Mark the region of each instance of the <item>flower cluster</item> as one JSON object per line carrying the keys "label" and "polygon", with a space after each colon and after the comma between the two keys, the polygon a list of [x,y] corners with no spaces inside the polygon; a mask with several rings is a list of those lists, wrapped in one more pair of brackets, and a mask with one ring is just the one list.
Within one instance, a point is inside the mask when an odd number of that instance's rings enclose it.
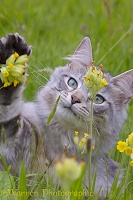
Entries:
{"label": "flower cluster", "polygon": [[82,78],[84,78],[84,82],[85,86],[89,89],[91,96],[92,100],[93,99],[97,92],[103,88],[104,86],[108,85],[108,82],[106,80],[106,74],[103,74],[102,69],[102,65],[99,66],[99,69],[97,69],[94,65],[94,61],[93,61],[91,66],[84,77]]}
{"label": "flower cluster", "polygon": [[71,183],[79,178],[81,174],[82,170],[82,167],[85,165],[82,163],[78,163],[75,159],[74,157],[70,158],[68,158],[64,156],[63,156],[61,161],[57,161],[55,166],[55,170],[57,175],[61,181],[63,189],[67,189],[66,190],[70,188]]}
{"label": "flower cluster", "polygon": [[[86,147],[87,139],[89,138],[89,134],[85,133],[84,132],[84,137],[81,139],[80,140],[78,134],[80,134],[76,131],[75,130],[74,142],[77,147],[80,152],[81,150],[81,155],[85,153],[86,153]],[[95,147],[93,146],[91,148],[93,151]]]}
{"label": "flower cluster", "polygon": [[130,155],[131,158],[130,165],[133,166],[133,134],[132,132],[129,136],[128,134],[128,139],[127,137],[126,142],[120,141],[118,141],[117,146],[117,150],[119,150],[119,152],[125,152],[126,155]]}
{"label": "flower cluster", "polygon": [[0,78],[3,84],[4,84],[3,87],[7,87],[13,84],[15,88],[19,83],[23,83],[26,79],[25,74],[27,66],[26,63],[27,62],[29,58],[26,54],[24,55],[19,56],[19,54],[15,52],[15,53],[13,54],[6,60],[6,64],[1,66],[0,71]]}

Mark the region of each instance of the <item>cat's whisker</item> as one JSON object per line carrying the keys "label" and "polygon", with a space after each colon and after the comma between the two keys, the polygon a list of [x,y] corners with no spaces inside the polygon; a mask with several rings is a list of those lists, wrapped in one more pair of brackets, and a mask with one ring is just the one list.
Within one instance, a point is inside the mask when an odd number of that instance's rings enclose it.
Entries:
{"label": "cat's whisker", "polygon": [[31,70],[30,69],[30,74],[31,74],[41,83],[39,84],[43,84],[45,83],[41,80],[39,80],[41,79],[37,77],[41,76],[47,81],[49,80],[44,76],[40,74],[36,75],[36,73],[35,73]]}
{"label": "cat's whisker", "polygon": [[37,69],[34,69],[34,67],[30,67],[30,71],[31,69],[33,74],[34,73],[37,74],[35,73],[42,74],[43,73],[44,75],[44,73],[49,77],[51,74],[52,70],[49,68],[41,68],[40,70],[40,67],[37,67]]}
{"label": "cat's whisker", "polygon": [[44,69],[44,65],[39,61],[41,60],[39,60],[33,55],[31,55],[34,60],[36,60]]}
{"label": "cat's whisker", "polygon": [[86,132],[89,133],[89,122],[85,119],[86,128]]}
{"label": "cat's whisker", "polygon": [[89,112],[85,107],[80,107],[78,108],[79,107],[76,108],[79,114],[80,115],[84,118],[85,117],[86,118],[87,117],[86,121],[87,120],[89,120],[90,119]]}
{"label": "cat's whisker", "polygon": [[93,126],[96,131],[97,134],[100,135],[100,133],[98,129],[98,125],[93,119]]}
{"label": "cat's whisker", "polygon": [[38,78],[39,77],[34,75],[34,74],[32,75],[36,78],[34,79],[37,80],[39,84],[44,84],[43,81],[42,81]]}
{"label": "cat's whisker", "polygon": [[[31,74],[37,74],[41,76],[47,81],[48,81],[48,80],[45,75],[41,74],[43,73],[38,73],[38,71],[33,69],[32,67],[29,69]],[[49,74],[48,76],[50,76]]]}
{"label": "cat's whisker", "polygon": [[[36,57],[32,55],[32,56],[34,59],[35,60],[38,62],[41,67],[41,68],[37,66],[36,66],[38,69],[38,71],[37,70],[33,70],[36,72],[42,72],[48,73],[47,74],[49,77],[53,71],[50,67],[45,67]],[[31,67],[30,66],[30,68],[31,68]]]}
{"label": "cat's whisker", "polygon": [[38,74],[38,78],[39,76],[43,78],[48,82],[49,81],[48,78],[47,78],[42,74]]}

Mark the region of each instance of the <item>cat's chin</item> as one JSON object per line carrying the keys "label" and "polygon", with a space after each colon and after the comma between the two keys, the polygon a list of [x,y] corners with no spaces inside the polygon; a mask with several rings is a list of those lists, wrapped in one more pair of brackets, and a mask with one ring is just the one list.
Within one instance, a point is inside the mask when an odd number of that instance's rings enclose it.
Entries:
{"label": "cat's chin", "polygon": [[78,117],[77,113],[75,113],[73,109],[70,107],[64,106],[64,109],[71,114],[72,114],[76,117]]}
{"label": "cat's chin", "polygon": [[67,129],[70,128],[70,129],[75,127],[81,129],[83,129],[84,126],[86,126],[86,121],[77,111],[76,113],[76,109],[75,109],[71,106],[59,106],[57,110],[56,115],[61,124],[65,127],[67,127]]}
{"label": "cat's chin", "polygon": [[56,115],[61,122],[65,122],[66,124],[76,122],[80,119],[79,118],[76,113],[72,110],[71,106],[66,105],[62,105],[60,104],[57,108]]}

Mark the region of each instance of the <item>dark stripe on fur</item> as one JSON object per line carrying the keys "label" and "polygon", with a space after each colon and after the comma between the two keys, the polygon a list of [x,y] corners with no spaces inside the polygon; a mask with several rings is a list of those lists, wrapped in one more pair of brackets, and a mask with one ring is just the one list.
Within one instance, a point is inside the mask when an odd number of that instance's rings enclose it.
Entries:
{"label": "dark stripe on fur", "polygon": [[0,123],[0,141],[1,141],[3,136],[6,138],[14,136],[18,130],[19,127],[18,122],[20,118],[20,115],[17,116],[8,121]]}

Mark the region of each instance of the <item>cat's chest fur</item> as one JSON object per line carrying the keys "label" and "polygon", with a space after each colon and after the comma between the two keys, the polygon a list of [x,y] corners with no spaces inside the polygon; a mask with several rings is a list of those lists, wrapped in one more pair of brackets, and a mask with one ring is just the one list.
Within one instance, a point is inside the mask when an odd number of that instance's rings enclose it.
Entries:
{"label": "cat's chest fur", "polygon": [[55,158],[60,159],[62,157],[63,153],[66,153],[68,157],[69,156],[75,155],[77,151],[77,149],[73,141],[73,138],[74,134],[72,130],[68,128],[63,127],[62,125],[57,122],[54,122],[47,130],[47,132],[45,136],[44,137],[44,146],[46,154],[46,156],[49,160],[53,160]]}

